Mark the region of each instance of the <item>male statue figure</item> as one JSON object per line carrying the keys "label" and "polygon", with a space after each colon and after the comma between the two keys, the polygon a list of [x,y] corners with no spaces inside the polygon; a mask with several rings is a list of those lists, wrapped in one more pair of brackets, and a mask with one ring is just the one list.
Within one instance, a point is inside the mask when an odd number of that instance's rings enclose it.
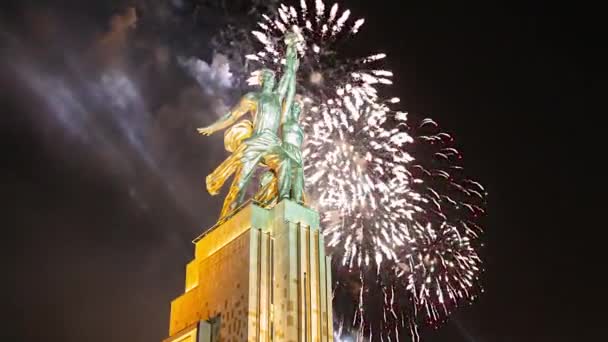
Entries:
{"label": "male statue figure", "polygon": [[[281,123],[281,114],[284,101],[290,103],[294,100],[286,97],[293,97],[294,92],[289,92],[291,82],[295,81],[298,64],[296,46],[299,36],[294,33],[289,33],[285,39],[287,46],[285,71],[276,90],[274,72],[266,69],[260,72],[262,91],[246,94],[232,110],[210,126],[198,129],[198,132],[204,135],[208,135],[227,128],[236,123],[238,119],[248,113],[253,115],[253,131],[251,136],[243,140],[231,157],[226,160],[224,170],[232,170],[234,165],[235,177],[222,207],[221,219],[243,203],[247,188],[255,169],[261,162],[266,163],[282,159],[276,156],[282,154],[281,141],[278,136],[279,127]],[[207,188],[215,195],[227,177],[220,177],[215,180],[212,173],[207,179]],[[289,165],[279,162],[274,164],[275,171],[279,179],[285,179],[290,170]]]}
{"label": "male statue figure", "polygon": [[[268,160],[269,171],[265,172],[262,176],[261,183],[258,191],[254,197],[256,201],[265,206],[270,205],[275,201],[279,201],[288,197],[297,203],[304,204],[305,200],[303,166],[301,147],[304,137],[304,133],[302,128],[299,124],[299,119],[303,104],[297,101],[283,112],[283,123],[281,127],[282,143],[282,149],[279,154]],[[286,171],[279,175],[276,171],[278,167],[274,167],[278,162]],[[278,188],[281,183],[281,189]]]}

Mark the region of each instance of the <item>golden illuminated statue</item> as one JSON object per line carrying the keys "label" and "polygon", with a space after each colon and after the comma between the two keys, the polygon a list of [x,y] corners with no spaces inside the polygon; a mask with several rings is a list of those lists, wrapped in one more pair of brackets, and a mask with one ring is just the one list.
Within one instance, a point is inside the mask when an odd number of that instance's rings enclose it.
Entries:
{"label": "golden illuminated statue", "polygon": [[[296,97],[296,72],[298,65],[296,45],[301,37],[290,32],[285,39],[287,46],[284,72],[276,90],[274,74],[266,69],[259,73],[261,90],[244,96],[232,110],[210,126],[198,130],[205,136],[224,129],[224,146],[230,154],[206,179],[207,190],[215,196],[230,177],[235,176],[223,206],[219,222],[195,239],[194,257],[186,266],[185,292],[172,301],[168,338],[162,342],[212,342],[223,341],[274,342],[308,341],[333,342],[333,326],[331,258],[326,255],[324,235],[320,229],[320,217],[316,211],[305,205],[302,148],[304,133],[299,121],[304,104]],[[262,171],[261,179],[255,190],[252,203],[245,205],[244,200],[248,184],[257,169]],[[251,120],[244,119],[245,114],[251,114]]]}
{"label": "golden illuminated statue", "polygon": [[[247,188],[256,168],[261,164],[270,169],[270,173],[264,175],[261,188],[256,198],[262,202],[268,202],[277,197],[279,199],[290,198],[302,203],[302,189],[295,192],[291,190],[301,177],[294,178],[294,168],[301,165],[301,155],[299,148],[302,138],[298,144],[293,133],[289,134],[289,141],[293,141],[298,148],[290,147],[284,148],[284,141],[278,137],[282,122],[284,130],[294,112],[299,117],[300,105],[294,105],[296,74],[298,66],[298,57],[296,47],[299,37],[296,33],[289,33],[284,40],[287,45],[285,70],[278,85],[275,89],[275,73],[267,69],[261,70],[259,74],[262,91],[245,94],[233,109],[210,126],[198,129],[199,133],[208,135],[227,128],[224,139],[226,149],[233,153],[206,178],[207,189],[211,195],[217,194],[227,179],[234,173],[233,182],[225,199],[220,218],[224,218],[228,214],[240,206],[244,201]],[[243,120],[237,123],[239,119],[249,113],[253,115],[253,121]],[[294,131],[293,127],[287,129]]]}

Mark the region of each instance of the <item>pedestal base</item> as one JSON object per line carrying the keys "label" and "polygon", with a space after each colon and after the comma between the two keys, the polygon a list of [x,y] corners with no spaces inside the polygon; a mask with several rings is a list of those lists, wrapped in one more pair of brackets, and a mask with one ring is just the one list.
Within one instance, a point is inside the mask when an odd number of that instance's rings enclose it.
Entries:
{"label": "pedestal base", "polygon": [[168,342],[237,341],[284,341],[288,342],[305,341],[332,341],[331,270],[329,258],[325,256],[324,240],[319,231],[319,218],[316,212],[288,200],[284,200],[271,209],[264,209],[252,204],[245,207],[232,217],[195,240],[195,259],[186,266],[186,292],[172,302]]}

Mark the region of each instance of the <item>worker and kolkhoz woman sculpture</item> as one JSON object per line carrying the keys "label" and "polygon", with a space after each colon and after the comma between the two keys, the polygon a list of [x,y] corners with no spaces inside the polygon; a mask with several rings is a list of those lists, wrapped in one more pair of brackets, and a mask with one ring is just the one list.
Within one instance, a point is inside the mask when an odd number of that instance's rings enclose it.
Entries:
{"label": "worker and kolkhoz woman sculpture", "polygon": [[[290,199],[299,203],[304,203],[304,189],[303,166],[301,147],[304,137],[303,128],[298,124],[303,105],[296,97],[296,73],[299,65],[297,45],[301,40],[301,35],[290,31],[285,37],[286,50],[284,72],[277,86],[274,71],[266,69],[259,71],[261,90],[244,95],[232,110],[207,127],[197,129],[200,134],[210,135],[225,128],[224,141],[226,150],[232,153],[206,179],[207,191],[215,196],[230,176],[234,175],[233,181],[223,204],[220,220],[224,219],[244,203],[248,186],[257,168],[262,167],[268,169],[261,177],[259,188],[253,199],[265,206],[284,199]],[[238,120],[248,113],[252,114],[252,120]]]}

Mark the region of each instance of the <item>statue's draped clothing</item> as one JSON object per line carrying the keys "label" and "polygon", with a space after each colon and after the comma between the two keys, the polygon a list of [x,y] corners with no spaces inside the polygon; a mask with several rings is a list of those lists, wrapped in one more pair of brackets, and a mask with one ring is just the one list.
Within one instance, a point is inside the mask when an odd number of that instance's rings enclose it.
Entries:
{"label": "statue's draped clothing", "polygon": [[[234,202],[239,191],[246,185],[245,182],[251,175],[255,168],[260,163],[270,168],[276,177],[280,179],[289,177],[288,173],[291,169],[291,165],[282,147],[282,143],[278,136],[270,130],[264,130],[258,134],[245,139],[242,142],[231,155],[214,170],[207,178],[207,188],[210,193],[214,194],[219,193],[219,191],[226,181],[232,174],[236,174],[225,201],[221,216],[228,214],[231,209],[230,205]],[[273,187],[274,192],[266,187],[266,191],[278,193],[289,191],[286,189],[278,189],[276,183]],[[282,187],[289,187],[289,183],[285,183]],[[267,199],[272,195],[268,194],[263,198]],[[242,170],[248,170],[246,173],[239,172]]]}

